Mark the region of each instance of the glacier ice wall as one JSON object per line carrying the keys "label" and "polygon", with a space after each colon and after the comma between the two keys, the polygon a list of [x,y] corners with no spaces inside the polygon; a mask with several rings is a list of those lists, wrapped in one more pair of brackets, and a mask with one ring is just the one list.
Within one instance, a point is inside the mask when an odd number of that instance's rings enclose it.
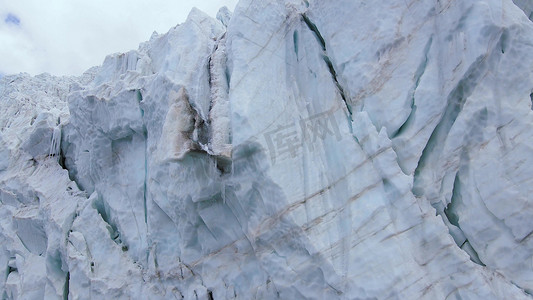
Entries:
{"label": "glacier ice wall", "polygon": [[533,291],[533,203],[531,155],[533,151],[533,29],[528,1],[385,1],[240,1],[234,13],[222,8],[216,20],[194,9],[186,21],[162,35],[156,33],[136,51],[108,56],[103,64],[78,77],[11,75],[0,78],[0,227],[0,294],[6,299],[302,299],[418,298],[527,299]]}

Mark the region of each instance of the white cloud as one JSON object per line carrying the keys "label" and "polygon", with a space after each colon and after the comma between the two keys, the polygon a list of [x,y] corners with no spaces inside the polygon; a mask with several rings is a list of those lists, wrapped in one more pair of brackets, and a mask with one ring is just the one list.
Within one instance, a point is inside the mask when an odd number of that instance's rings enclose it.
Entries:
{"label": "white cloud", "polygon": [[[164,33],[177,24],[182,23],[194,6],[214,17],[220,7],[226,6],[232,11],[238,0],[207,0],[199,1],[189,0],[173,1],[155,0],[151,1],[101,0],[84,1],[80,0],[56,0],[52,1],[32,0],[0,0],[0,73],[9,74],[21,72],[27,72],[33,75],[46,72],[56,75],[78,75],[92,66],[101,64],[107,54],[136,49],[139,43],[148,40],[153,31]],[[20,19],[20,24],[5,21],[10,13]]]}

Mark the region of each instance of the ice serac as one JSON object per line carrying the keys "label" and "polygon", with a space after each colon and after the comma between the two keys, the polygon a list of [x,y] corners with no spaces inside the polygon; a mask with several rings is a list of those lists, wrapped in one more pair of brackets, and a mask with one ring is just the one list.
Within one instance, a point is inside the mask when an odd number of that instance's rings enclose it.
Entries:
{"label": "ice serac", "polygon": [[185,22],[162,35],[155,33],[135,51],[107,56],[102,66],[92,68],[79,77],[9,75],[0,79],[0,270],[0,293],[3,299],[382,299],[528,299],[533,291],[533,194],[532,185],[533,97],[533,28],[527,1],[383,1],[240,1],[233,14],[223,7],[214,19],[194,8]]}
{"label": "ice serac", "polygon": [[2,271],[0,291],[3,298],[12,299],[61,299],[65,294],[65,287],[68,283],[67,237],[78,206],[86,197],[68,177],[68,172],[61,167],[61,154],[57,152],[58,133],[63,123],[68,121],[69,115],[66,99],[71,84],[82,84],[91,78],[90,72],[79,78],[57,78],[44,74],[32,78],[26,74],[4,77],[0,84],[0,94],[2,105],[0,142],[2,155],[0,166],[0,267]]}

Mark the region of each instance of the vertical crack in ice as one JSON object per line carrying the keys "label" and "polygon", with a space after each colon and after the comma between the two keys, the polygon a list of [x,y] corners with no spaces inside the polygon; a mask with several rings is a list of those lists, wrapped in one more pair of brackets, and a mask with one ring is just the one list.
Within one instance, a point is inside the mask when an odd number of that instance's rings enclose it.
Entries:
{"label": "vertical crack in ice", "polygon": [[423,150],[414,173],[413,194],[417,196],[425,195],[424,188],[432,182],[424,182],[424,177],[431,178],[427,173],[432,171],[430,166],[435,166],[440,156],[449,133],[462,110],[465,103],[468,98],[473,93],[479,82],[487,72],[489,68],[489,64],[488,60],[495,55],[502,55],[500,49],[506,38],[505,34],[505,30],[501,30],[498,37],[491,40],[495,41],[489,45],[490,50],[478,56],[476,60],[472,63],[452,91],[448,94],[446,108],[439,121],[429,138]]}
{"label": "vertical crack in ice", "polygon": [[462,110],[467,98],[471,95],[479,80],[485,72],[487,68],[486,60],[488,55],[481,55],[476,60],[469,68],[453,90],[450,93],[447,100],[447,105],[443,114],[439,122],[431,134],[419,160],[417,167],[414,174],[413,195],[421,197],[424,193],[424,188],[428,183],[424,181],[423,177],[428,170],[427,166],[435,166],[449,133],[457,118]]}
{"label": "vertical crack in ice", "polygon": [[102,197],[98,195],[94,202],[93,200],[92,206],[98,213],[105,224],[109,234],[109,238],[116,244],[124,251],[128,251],[128,246],[122,241],[121,234],[116,224],[112,221],[111,216],[109,213],[110,211],[108,205]]}
{"label": "vertical crack in ice", "polygon": [[147,131],[145,127],[144,128],[144,143],[145,151],[144,160],[145,158],[144,167],[144,173],[143,194],[143,199],[144,219],[146,225],[147,223],[147,214],[148,216],[147,207],[147,187],[148,167],[148,148],[147,143],[148,145],[148,141]]}
{"label": "vertical crack in ice", "polygon": [[67,272],[66,276],[65,285],[64,283],[63,298],[64,300],[68,300],[70,280],[70,272]]}
{"label": "vertical crack in ice", "polygon": [[[428,194],[427,187],[436,184],[434,176],[435,168],[439,166],[440,157],[447,139],[452,128],[463,109],[465,103],[477,86],[479,82],[487,71],[489,67],[489,58],[493,55],[502,55],[501,50],[506,38],[502,30],[496,43],[492,44],[492,50],[478,56],[476,60],[472,63],[457,84],[448,95],[446,107],[439,121],[430,136],[423,150],[414,173],[412,193],[417,197],[425,197],[429,200],[431,205],[436,209],[437,214],[446,219],[445,224],[449,229],[450,233],[460,248],[469,254],[472,261],[483,266],[484,266],[476,251],[467,239],[459,225],[457,215],[454,210],[458,197],[460,197],[460,182],[457,174],[452,191],[452,197],[450,205],[444,208],[437,195],[433,194]],[[457,234],[465,236],[460,246],[458,242]],[[468,155],[468,148],[471,146],[463,146],[463,155]],[[462,156],[460,165],[465,166],[464,158]],[[441,185],[437,190],[443,190]],[[455,234],[451,232],[455,230]]]}
{"label": "vertical crack in ice", "polygon": [[350,124],[352,120],[352,110],[346,98],[345,92],[343,88],[340,84],[338,80],[336,71],[330,58],[328,55],[325,41],[323,37],[315,24],[309,19],[305,13],[301,15],[303,20],[307,26],[314,34],[317,40],[322,48],[323,54],[323,58],[331,74],[337,88],[348,112],[349,116]]}
{"label": "vertical crack in ice", "polygon": [[293,33],[293,43],[294,51],[296,55],[298,61],[299,45],[299,37],[298,32],[296,29]]}
{"label": "vertical crack in ice", "polygon": [[455,177],[454,183],[453,186],[451,199],[449,204],[444,209],[444,213],[451,224],[456,226],[459,227],[459,218],[457,212],[457,202],[461,200],[460,199],[461,196],[459,192],[459,172],[458,172]]}
{"label": "vertical crack in ice", "polygon": [[459,248],[466,252],[470,257],[471,261],[482,266],[486,266],[480,259],[478,254],[471,244],[461,228],[459,220],[458,207],[462,201],[460,175],[461,171],[458,171],[455,176],[450,203],[446,206],[441,214],[443,219],[445,218],[449,221],[444,223],[449,229],[450,234]]}
{"label": "vertical crack in ice", "polygon": [[425,46],[423,58],[416,71],[414,75],[414,85],[409,92],[409,96],[411,103],[411,111],[409,115],[403,124],[399,127],[397,131],[391,135],[391,139],[397,137],[402,134],[412,121],[413,118],[416,111],[415,97],[416,91],[420,83],[421,79],[425,72],[427,67],[428,59],[429,52],[430,52],[433,40],[431,36]]}
{"label": "vertical crack in ice", "polygon": [[146,126],[144,123],[144,110],[141,103],[143,100],[142,94],[140,90],[137,90],[136,93],[137,100],[139,104],[139,108],[141,113],[141,117],[143,121],[143,125],[142,130],[143,128],[144,144],[144,173],[143,194],[144,221],[147,225],[147,187],[148,165],[148,134]]}
{"label": "vertical crack in ice", "polygon": [[310,20],[305,13],[302,15],[304,21],[310,30],[312,31],[319,42],[321,46],[323,51],[326,52],[326,48],[325,41],[323,37],[319,31],[316,25],[311,21]]}

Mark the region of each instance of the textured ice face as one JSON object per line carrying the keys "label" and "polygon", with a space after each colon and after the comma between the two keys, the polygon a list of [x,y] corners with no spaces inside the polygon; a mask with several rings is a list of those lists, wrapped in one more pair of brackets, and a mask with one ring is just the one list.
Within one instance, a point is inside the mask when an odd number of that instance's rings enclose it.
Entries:
{"label": "textured ice face", "polygon": [[513,0],[513,1],[517,6],[523,10],[527,17],[531,20],[533,20],[533,4],[531,1],[523,0]]}
{"label": "textured ice face", "polygon": [[32,299],[68,297],[74,299],[113,298],[257,299],[455,298],[527,298],[533,290],[533,213],[531,183],[533,60],[532,53],[533,29],[526,2],[496,1],[420,1],[416,2],[316,1],[241,1],[233,14],[223,9],[215,20],[194,9],[186,22],[161,35],[156,34],[136,51],[108,56],[102,65],[77,78],[9,76],[0,79],[0,98],[2,104],[0,146],[0,267],[6,271],[0,281],[1,297]]}

